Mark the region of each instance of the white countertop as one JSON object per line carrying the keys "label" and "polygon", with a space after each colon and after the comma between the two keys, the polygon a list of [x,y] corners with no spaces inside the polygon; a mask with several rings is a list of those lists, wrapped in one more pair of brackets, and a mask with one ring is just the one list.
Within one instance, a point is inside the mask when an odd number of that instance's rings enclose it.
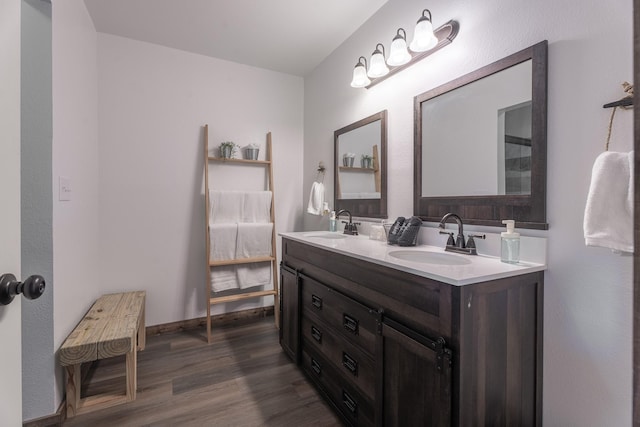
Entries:
{"label": "white countertop", "polygon": [[[425,245],[410,247],[401,247],[376,240],[372,240],[367,236],[351,236],[325,231],[299,232],[278,233],[283,237],[340,254],[349,256],[420,276],[458,286],[530,273],[545,270],[547,265],[537,263],[521,262],[517,264],[509,264],[501,262],[499,258],[485,255],[468,255],[445,252],[444,248]],[[418,261],[411,261],[398,258],[390,254],[397,251],[408,252],[417,252],[415,256]],[[450,263],[459,263],[462,265],[450,265]],[[449,264],[439,263],[440,259]],[[411,257],[412,253],[407,255]],[[421,262],[426,260],[430,262]]]}

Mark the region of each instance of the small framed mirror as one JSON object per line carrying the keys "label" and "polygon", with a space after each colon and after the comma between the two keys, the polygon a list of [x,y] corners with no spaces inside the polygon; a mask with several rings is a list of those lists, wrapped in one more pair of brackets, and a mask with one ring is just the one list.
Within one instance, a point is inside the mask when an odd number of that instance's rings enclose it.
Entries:
{"label": "small framed mirror", "polygon": [[414,97],[414,214],[424,220],[438,222],[446,212],[458,213],[466,223],[501,227],[502,219],[514,219],[519,228],[547,229],[546,214],[547,52],[547,42],[544,41],[420,95]]}
{"label": "small framed mirror", "polygon": [[387,187],[386,164],[387,126],[387,111],[384,110],[342,128],[334,132],[334,163],[335,177],[334,202],[335,210],[346,209],[355,217],[387,218]]}

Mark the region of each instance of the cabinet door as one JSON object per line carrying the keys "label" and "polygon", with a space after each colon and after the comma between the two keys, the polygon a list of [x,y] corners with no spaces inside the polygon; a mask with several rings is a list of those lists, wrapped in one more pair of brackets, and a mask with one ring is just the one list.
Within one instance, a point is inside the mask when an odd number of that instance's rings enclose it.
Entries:
{"label": "cabinet door", "polygon": [[299,289],[299,280],[297,272],[289,267],[282,263],[280,267],[280,343],[282,348],[295,363],[299,363],[300,353],[300,331],[299,300],[300,296]]}
{"label": "cabinet door", "polygon": [[378,408],[383,412],[377,416],[378,425],[407,427],[412,426],[451,426],[451,353],[443,345],[445,341],[435,341],[421,335],[389,319],[384,319],[382,325],[382,355],[379,359],[382,371],[382,405]]}

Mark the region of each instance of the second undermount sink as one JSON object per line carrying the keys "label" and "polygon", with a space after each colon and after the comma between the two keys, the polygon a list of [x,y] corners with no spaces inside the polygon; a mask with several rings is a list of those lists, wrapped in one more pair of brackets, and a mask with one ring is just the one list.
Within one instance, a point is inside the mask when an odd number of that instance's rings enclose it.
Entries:
{"label": "second undermount sink", "polygon": [[305,237],[315,238],[330,239],[345,239],[347,236],[344,234],[342,234],[334,232],[313,232],[315,233],[311,233],[305,234]]}
{"label": "second undermount sink", "polygon": [[471,261],[463,256],[434,252],[418,250],[398,250],[389,252],[389,256],[399,259],[413,262],[440,265],[467,265],[471,263]]}

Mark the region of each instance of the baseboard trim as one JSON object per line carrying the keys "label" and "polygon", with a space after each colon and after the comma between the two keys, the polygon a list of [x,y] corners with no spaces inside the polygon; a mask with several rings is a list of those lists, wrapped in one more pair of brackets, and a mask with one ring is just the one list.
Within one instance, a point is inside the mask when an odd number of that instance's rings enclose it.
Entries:
{"label": "baseboard trim", "polygon": [[[274,306],[263,307],[215,315],[211,319],[212,327],[226,325],[240,321],[249,321],[274,315]],[[153,336],[206,327],[206,316],[200,318],[190,319],[145,327],[145,332],[147,336]],[[58,411],[54,414],[23,422],[23,427],[61,427],[66,419],[66,398],[63,398]]]}
{"label": "baseboard trim", "polygon": [[[239,321],[243,321],[267,317],[274,315],[274,306],[263,307],[215,315],[211,319],[212,327],[230,324]],[[166,334],[206,327],[206,316],[200,318],[190,319],[146,327],[146,336],[152,336]]]}
{"label": "baseboard trim", "polygon": [[23,427],[61,427],[66,419],[66,399],[63,399],[56,413],[54,414],[23,422]]}

